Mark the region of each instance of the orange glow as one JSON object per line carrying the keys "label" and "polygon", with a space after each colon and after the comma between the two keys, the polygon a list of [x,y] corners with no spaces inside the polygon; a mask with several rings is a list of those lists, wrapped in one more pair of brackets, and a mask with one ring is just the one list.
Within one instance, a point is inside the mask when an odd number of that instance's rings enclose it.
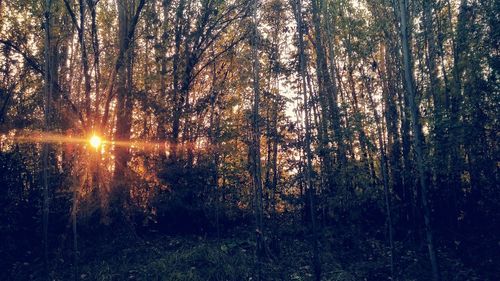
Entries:
{"label": "orange glow", "polygon": [[[77,136],[58,134],[43,132],[31,132],[27,133],[20,133],[9,136],[10,135],[0,135],[0,143],[4,143],[8,144],[9,142],[16,143],[41,143],[64,144],[86,144],[96,149],[105,145],[112,149],[116,147],[129,147],[136,151],[144,151],[148,152],[163,151],[168,151],[170,147],[170,143],[167,141],[158,141],[135,139],[131,139],[126,141],[122,140],[105,140],[101,137],[95,134],[90,136],[91,137],[84,138]],[[177,144],[177,149],[190,149],[198,151],[208,151],[211,147],[206,143],[201,142],[199,143],[181,143]]]}
{"label": "orange glow", "polygon": [[97,135],[93,135],[89,140],[90,145],[95,148],[99,148],[102,143],[102,139],[98,136]]}
{"label": "orange glow", "polygon": [[84,143],[89,141],[86,139],[79,137],[63,135],[44,132],[32,132],[30,133],[22,134],[15,135],[10,138],[15,142],[20,143],[53,143],[57,144],[66,143]]}

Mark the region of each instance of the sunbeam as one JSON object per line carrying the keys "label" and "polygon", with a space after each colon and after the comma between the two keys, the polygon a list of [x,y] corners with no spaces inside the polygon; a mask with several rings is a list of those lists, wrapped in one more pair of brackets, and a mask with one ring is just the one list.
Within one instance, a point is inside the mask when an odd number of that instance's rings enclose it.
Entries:
{"label": "sunbeam", "polygon": [[[95,134],[93,134],[86,138],[81,136],[76,136],[43,132],[33,132],[29,133],[19,133],[13,136],[9,135],[3,135],[2,139],[4,142],[23,143],[41,143],[64,144],[77,144],[88,145],[95,149],[105,146],[110,147],[129,147],[135,150],[148,151],[167,150],[170,146],[169,142],[165,140],[160,140],[154,141],[137,139],[123,140],[108,140],[102,136]],[[209,148],[209,144],[182,143],[184,144],[177,144],[177,149],[190,149],[199,151],[203,151]]]}

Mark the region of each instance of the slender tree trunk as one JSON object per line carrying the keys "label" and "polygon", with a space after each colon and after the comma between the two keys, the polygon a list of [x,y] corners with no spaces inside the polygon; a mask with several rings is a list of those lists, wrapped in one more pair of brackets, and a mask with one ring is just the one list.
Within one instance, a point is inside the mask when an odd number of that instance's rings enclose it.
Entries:
{"label": "slender tree trunk", "polygon": [[85,4],[84,0],[79,0],[80,20],[79,38],[80,42],[83,69],[85,93],[85,111],[87,120],[90,120],[91,116],[91,95],[90,97],[91,89],[91,80],[89,72],[89,65],[86,45],[85,40],[85,23],[86,13]]}
{"label": "slender tree trunk", "polygon": [[185,4],[185,0],[180,0],[176,13],[175,24],[175,36],[174,40],[175,45],[175,49],[173,57],[173,100],[172,127],[171,141],[170,158],[176,162],[179,137],[180,124],[180,120],[182,111],[182,104],[180,96],[179,89],[180,71],[179,66],[181,47],[182,33],[184,28],[183,25],[184,25],[183,16]]}
{"label": "slender tree trunk", "polygon": [[[322,100],[322,111],[324,111],[330,122],[330,128],[333,134],[337,146],[336,151],[337,160],[338,160],[341,166],[345,166],[347,161],[345,152],[346,150],[343,141],[340,113],[337,102],[337,86],[334,79],[332,81],[331,77],[335,77],[335,75],[330,75],[328,67],[325,49],[322,38],[321,27],[321,20],[320,7],[323,0],[311,0],[312,16],[313,20],[315,41],[316,59],[316,68],[318,79],[318,85],[323,85],[323,87],[319,87],[319,91],[320,103]],[[330,56],[334,56],[332,48]]]}
{"label": "slender tree trunk", "polygon": [[100,109],[99,107],[101,102],[100,89],[100,82],[101,78],[100,69],[100,57],[99,36],[98,34],[96,10],[97,1],[92,0],[88,0],[89,6],[91,13],[91,32],[93,51],[94,60],[93,64],[95,76],[95,91],[94,110],[95,110],[93,118],[93,122],[94,130],[96,130],[95,126],[97,126],[98,118],[99,114],[98,113]]}
{"label": "slender tree trunk", "polygon": [[[52,16],[51,11],[52,0],[45,0],[45,10],[44,15],[45,19],[44,23],[45,27],[45,43],[44,54],[45,58],[44,97],[44,130],[49,132],[51,127],[51,109],[53,90],[53,79],[52,74],[54,73],[53,66],[52,50],[51,29]],[[49,268],[48,245],[49,206],[49,151],[49,144],[45,142],[42,149],[43,165],[43,240],[44,266],[46,279],[49,280]]]}
{"label": "slender tree trunk", "polygon": [[[460,148],[464,141],[463,137],[465,134],[462,129],[463,122],[460,113],[462,112],[463,88],[461,77],[463,76],[464,66],[462,61],[466,50],[467,33],[465,29],[467,22],[467,11],[468,5],[466,0],[461,0],[460,3],[455,33],[452,46],[453,62],[451,71],[452,75],[450,89],[449,104],[448,109],[450,120],[449,136],[447,146],[449,150],[448,167],[447,175],[448,179],[448,186],[456,188],[453,190],[461,190],[462,185],[460,175],[464,169],[463,163],[465,163],[465,159],[460,154]],[[448,19],[450,25],[453,21],[451,10],[452,9],[450,1],[447,1],[448,5]]]}
{"label": "slender tree trunk", "polygon": [[332,121],[330,117],[331,108],[329,108],[326,96],[328,95],[327,91],[329,84],[325,81],[325,77],[329,78],[329,74],[323,72],[328,71],[324,54],[324,49],[321,38],[319,13],[316,0],[311,0],[313,7],[313,15],[315,35],[316,63],[316,73],[318,85],[318,93],[317,93],[319,104],[321,108],[320,113],[321,119],[320,124],[321,132],[319,132],[320,141],[319,154],[323,158],[324,168],[324,174],[330,189],[333,189],[333,161],[331,158],[331,153],[329,147],[329,134],[328,130]]}
{"label": "slender tree trunk", "polygon": [[[268,199],[266,203],[270,202],[269,198],[269,194],[271,182],[271,176],[272,154],[272,145],[271,124],[270,110],[268,105],[266,108],[266,134],[265,132],[266,138],[266,157],[264,171],[265,169],[264,176],[264,196]],[[265,210],[269,210],[269,205],[263,207]],[[269,93],[271,93],[271,87],[269,87]],[[265,195],[267,191],[267,196]]]}
{"label": "slender tree trunk", "polygon": [[[220,177],[219,173],[220,151],[219,143],[220,131],[220,116],[218,108],[217,109],[218,104],[217,100],[218,92],[217,94],[218,88],[216,87],[217,79],[217,74],[216,61],[214,57],[211,70],[212,78],[212,85],[210,103],[210,124],[209,135],[210,143],[212,154],[212,168],[213,172],[212,177],[213,182],[212,184],[214,188],[215,192],[215,197],[214,201],[215,209],[216,225],[217,239],[220,240],[220,192],[219,181]],[[211,51],[212,58],[214,56],[213,47]]]}
{"label": "slender tree trunk", "polygon": [[260,98],[260,73],[259,52],[260,43],[258,30],[257,9],[259,1],[255,1],[252,8],[253,25],[252,38],[252,51],[253,73],[253,89],[254,93],[252,111],[252,134],[251,151],[252,167],[253,181],[255,196],[256,231],[257,241],[257,254],[259,275],[258,273],[259,281],[261,278],[260,259],[265,250],[264,240],[263,217],[263,200],[261,156],[260,145],[261,136],[260,129],[260,116],[259,112]]}
{"label": "slender tree trunk", "polygon": [[78,209],[77,211],[78,203],[78,199],[79,189],[75,189],[73,193],[73,201],[71,213],[72,228],[73,240],[73,259],[74,281],[79,280],[78,271],[79,273],[78,266],[78,243],[77,222],[77,217]]}
{"label": "slender tree trunk", "polygon": [[434,33],[433,14],[433,10],[432,5],[433,1],[429,0],[423,0],[423,16],[424,34],[425,40],[427,44],[427,64],[428,72],[430,80],[430,85],[429,90],[434,101],[434,110],[437,112],[434,114],[438,115],[438,113],[441,109],[441,106],[443,102],[441,98],[438,94],[439,88],[439,83],[437,65],[436,46]]}
{"label": "slender tree trunk", "polygon": [[[131,122],[132,100],[132,56],[133,48],[129,48],[124,55],[123,67],[118,70],[117,77],[117,96],[116,115],[117,117],[115,137],[116,141],[128,141],[130,138]],[[127,203],[129,195],[128,187],[126,181],[127,164],[129,160],[130,156],[128,147],[124,146],[117,146],[115,149],[115,167],[113,185],[113,190],[110,196],[111,203],[111,211],[116,213],[119,217],[118,219],[123,219],[123,206]],[[119,14],[118,27],[118,42],[119,46],[125,46],[130,44],[128,36],[129,32],[129,25],[133,8],[133,1],[128,0],[118,2],[118,10]]]}
{"label": "slender tree trunk", "polygon": [[302,6],[301,0],[297,0],[295,7],[295,14],[298,32],[299,58],[299,66],[301,82],[301,89],[303,98],[305,131],[305,138],[304,149],[306,153],[306,163],[305,167],[306,183],[306,189],[308,193],[312,232],[313,236],[313,266],[315,274],[315,281],[321,281],[321,263],[318,242],[318,238],[316,226],[315,208],[314,199],[315,191],[313,186],[311,177],[312,173],[312,163],[311,140],[311,132],[310,117],[308,96],[307,93],[306,74],[305,70],[306,66],[306,58],[304,48],[303,33],[302,10],[301,12]]}
{"label": "slender tree trunk", "polygon": [[411,117],[412,129],[414,136],[414,141],[415,153],[420,184],[420,191],[425,223],[427,243],[430,260],[432,268],[432,277],[434,281],[440,280],[440,275],[431,224],[430,217],[430,208],[428,205],[427,191],[428,192],[424,160],[424,154],[422,146],[423,138],[420,121],[420,115],[416,101],[416,97],[411,59],[410,46],[408,31],[408,23],[411,21],[408,18],[407,4],[406,0],[401,0],[399,5],[401,38],[402,46],[404,72],[408,104]]}
{"label": "slender tree trunk", "polygon": [[[119,44],[119,48],[117,57],[113,68],[110,74],[105,90],[106,98],[104,102],[104,112],[100,124],[100,128],[103,129],[105,128],[109,120],[109,113],[111,102],[114,96],[114,88],[116,81],[117,73],[125,66],[127,59],[127,55],[132,43],[137,24],[146,0],[139,0],[135,13],[132,18],[127,20],[131,25],[124,27],[128,31],[125,37],[123,39],[125,40],[118,40]],[[119,10],[119,20],[120,18],[120,6],[127,5],[127,1],[118,1]],[[124,36],[119,34],[119,39]],[[119,22],[119,33],[121,28]]]}
{"label": "slender tree trunk", "polygon": [[[161,41],[157,43],[160,44],[159,52],[158,56],[160,61],[160,93],[162,102],[167,100],[167,58],[168,36],[169,35],[168,28],[168,11],[171,1],[167,0],[162,2],[163,23],[162,23],[160,40]],[[158,119],[157,136],[160,141],[164,141],[167,135],[165,126],[167,122],[166,108],[161,108],[158,113]],[[162,159],[166,157],[164,151],[160,151]]]}
{"label": "slender tree trunk", "polygon": [[279,176],[278,169],[278,147],[279,141],[278,130],[277,125],[278,127],[278,102],[276,99],[273,104],[272,115],[272,136],[273,140],[272,147],[272,163],[271,167],[272,171],[272,177],[270,187],[271,197],[271,201],[272,215],[276,210],[276,197],[275,199],[276,194]]}
{"label": "slender tree trunk", "polygon": [[393,192],[403,199],[403,190],[404,188],[402,182],[401,147],[400,135],[398,129],[398,125],[397,90],[394,81],[394,68],[390,62],[391,60],[391,55],[387,50],[387,44],[385,41],[382,48],[383,56],[379,65],[378,70],[379,76],[383,84],[383,96],[385,107],[385,112],[384,116],[386,121],[388,142],[387,146],[387,150],[389,167],[388,172]]}

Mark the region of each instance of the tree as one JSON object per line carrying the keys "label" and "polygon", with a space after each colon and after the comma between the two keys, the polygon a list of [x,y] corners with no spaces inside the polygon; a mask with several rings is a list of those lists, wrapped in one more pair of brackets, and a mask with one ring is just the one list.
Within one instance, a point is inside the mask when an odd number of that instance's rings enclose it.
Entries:
{"label": "tree", "polygon": [[261,278],[260,274],[260,257],[263,256],[265,250],[263,214],[263,190],[262,183],[261,152],[260,111],[259,113],[260,99],[260,69],[259,54],[260,40],[259,36],[257,11],[259,2],[255,1],[252,7],[252,33],[251,37],[252,53],[252,86],[253,90],[252,113],[252,132],[250,152],[252,167],[253,184],[255,195],[255,205],[256,228],[257,250],[257,254],[259,266],[259,279]]}
{"label": "tree", "polygon": [[313,249],[313,264],[316,280],[321,280],[321,263],[318,242],[318,238],[316,226],[316,211],[314,202],[314,198],[316,194],[312,179],[312,175],[313,167],[312,162],[313,156],[311,150],[311,130],[309,104],[306,82],[306,75],[305,70],[307,61],[306,59],[303,35],[304,27],[301,1],[297,0],[295,3],[291,3],[293,8],[297,27],[297,33],[299,57],[300,89],[302,94],[304,111],[304,123],[305,129],[304,148],[306,156],[305,171],[305,179],[306,191],[308,195],[309,205],[309,211],[311,218],[311,222]]}
{"label": "tree", "polygon": [[[53,81],[54,77],[57,77],[57,69],[53,63],[54,59],[53,54],[53,44],[51,40],[52,33],[51,32],[51,22],[52,18],[51,13],[52,0],[45,0],[45,10],[44,14],[45,18],[45,33],[44,56],[45,60],[44,79],[44,128],[46,131],[50,131],[52,123],[51,114],[51,107],[53,91]],[[49,162],[49,144],[45,143],[43,146],[42,158],[43,156],[43,235],[44,257],[44,262],[46,278],[48,281],[49,277],[48,267],[49,265],[48,248],[48,242],[49,212]]]}
{"label": "tree", "polygon": [[433,280],[437,281],[440,280],[440,276],[434,240],[430,218],[430,209],[428,199],[428,190],[425,167],[424,161],[425,157],[423,149],[423,137],[419,111],[416,98],[412,66],[411,62],[410,43],[410,39],[408,33],[409,28],[407,24],[411,21],[408,17],[407,6],[407,1],[400,1],[399,8],[401,38],[401,42],[403,57],[403,61],[406,90],[406,98],[408,102],[411,119],[415,153],[420,185],[420,190],[426,233],[427,244],[432,270]]}

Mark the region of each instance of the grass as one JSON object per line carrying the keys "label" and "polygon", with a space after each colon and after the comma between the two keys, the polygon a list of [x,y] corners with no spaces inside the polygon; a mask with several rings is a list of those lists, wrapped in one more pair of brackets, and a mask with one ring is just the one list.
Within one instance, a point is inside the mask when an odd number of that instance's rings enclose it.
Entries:
{"label": "grass", "polygon": [[[306,232],[295,227],[268,237],[267,243],[270,254],[258,263],[255,256],[255,236],[247,230],[237,230],[230,236],[219,239],[192,235],[150,235],[141,239],[126,239],[120,235],[100,241],[82,240],[80,246],[81,252],[77,268],[72,264],[72,251],[62,250],[51,258],[51,280],[86,280],[109,281],[127,280],[206,281],[254,281],[260,273],[261,280],[305,281],[314,280],[311,264],[311,245],[308,240]],[[322,267],[322,281],[389,280],[388,253],[385,242],[368,237],[364,240],[354,239],[355,243],[351,243],[348,235],[343,236],[338,233],[326,231],[320,244]],[[428,280],[429,267],[425,251],[405,251],[403,245],[397,244],[398,252],[398,270],[399,280]],[[479,280],[474,272],[465,268],[451,257],[441,253],[443,274],[446,280]],[[26,266],[20,265],[11,276],[11,280],[43,280],[43,263],[38,259]],[[61,247],[67,249],[71,247]]]}

